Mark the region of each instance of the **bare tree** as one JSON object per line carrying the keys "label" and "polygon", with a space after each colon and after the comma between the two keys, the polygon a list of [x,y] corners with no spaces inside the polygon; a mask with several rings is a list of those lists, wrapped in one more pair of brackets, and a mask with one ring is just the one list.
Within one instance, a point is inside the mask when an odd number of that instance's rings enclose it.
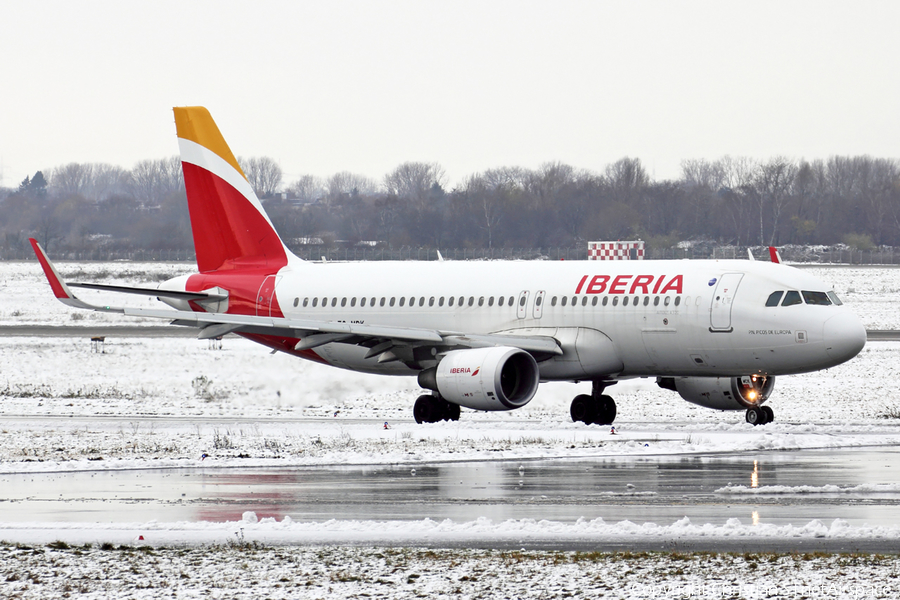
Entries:
{"label": "bare tree", "polygon": [[164,159],[139,161],[131,170],[130,185],[132,195],[145,206],[159,206],[163,199],[174,193],[181,192],[184,188],[184,181],[180,157],[174,156]]}
{"label": "bare tree", "polygon": [[269,198],[276,194],[279,190],[281,186],[283,175],[281,168],[274,159],[267,157],[254,157],[248,158],[238,157],[237,160],[252,187],[259,198]]}
{"label": "bare tree", "polygon": [[325,183],[321,178],[310,175],[302,176],[288,188],[290,194],[305,204],[313,203],[323,197],[328,192]]}
{"label": "bare tree", "polygon": [[432,190],[437,186],[444,187],[446,180],[444,169],[437,163],[407,162],[398,166],[384,177],[384,186],[388,194],[394,195],[401,199],[413,202],[421,206],[426,203]]}
{"label": "bare tree", "polygon": [[328,197],[330,203],[339,203],[344,199],[354,196],[369,196],[375,194],[378,190],[378,185],[374,180],[363,175],[356,174],[346,171],[342,171],[331,176],[327,181]]}

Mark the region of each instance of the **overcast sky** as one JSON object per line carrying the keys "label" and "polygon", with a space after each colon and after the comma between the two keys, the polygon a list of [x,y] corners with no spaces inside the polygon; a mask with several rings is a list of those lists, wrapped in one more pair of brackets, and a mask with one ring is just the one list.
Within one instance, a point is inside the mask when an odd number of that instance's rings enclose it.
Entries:
{"label": "overcast sky", "polygon": [[3,186],[16,186],[26,175],[70,162],[106,162],[129,168],[138,160],[170,156],[177,152],[172,105],[208,106],[236,156],[271,156],[281,164],[288,184],[307,173],[325,177],[344,169],[378,179],[403,161],[436,161],[446,169],[450,186],[478,170],[510,165],[533,168],[548,160],[599,171],[622,156],[639,157],[655,179],[678,177],[680,160],[738,155],[764,159],[776,155],[810,159],[845,153],[900,158],[900,1],[727,2],[649,1],[608,2],[452,1],[373,2],[215,1],[92,2],[0,0],[0,160]]}

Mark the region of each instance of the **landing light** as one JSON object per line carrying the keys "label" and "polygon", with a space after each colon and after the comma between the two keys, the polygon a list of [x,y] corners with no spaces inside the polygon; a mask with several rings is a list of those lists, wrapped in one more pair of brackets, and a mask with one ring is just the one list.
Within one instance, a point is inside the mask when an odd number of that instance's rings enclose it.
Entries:
{"label": "landing light", "polygon": [[757,393],[754,391],[750,391],[747,395],[747,399],[755,402],[757,398]]}

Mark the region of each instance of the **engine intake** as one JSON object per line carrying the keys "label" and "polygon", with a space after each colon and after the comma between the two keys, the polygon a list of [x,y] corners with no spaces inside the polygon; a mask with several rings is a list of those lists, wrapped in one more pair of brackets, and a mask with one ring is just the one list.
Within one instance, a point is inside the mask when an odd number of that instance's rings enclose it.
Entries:
{"label": "engine intake", "polygon": [[775,376],[751,375],[752,376],[729,377],[661,377],[656,380],[660,387],[676,391],[687,401],[704,407],[721,410],[742,410],[760,405],[767,400],[774,388]]}
{"label": "engine intake", "polygon": [[474,410],[496,411],[517,409],[528,403],[535,395],[539,382],[539,371],[536,361],[529,353],[517,348],[507,347],[493,347],[451,351],[444,356],[438,366],[421,372],[418,377],[419,386],[438,391],[445,400]]}

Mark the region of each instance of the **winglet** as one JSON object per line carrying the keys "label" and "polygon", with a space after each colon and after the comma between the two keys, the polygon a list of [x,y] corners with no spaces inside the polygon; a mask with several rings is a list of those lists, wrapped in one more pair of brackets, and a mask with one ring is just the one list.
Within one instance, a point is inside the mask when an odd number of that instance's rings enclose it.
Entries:
{"label": "winglet", "polygon": [[750,261],[754,261],[755,259],[751,249],[748,246],[747,252],[748,250],[749,259]]}
{"label": "winglet", "polygon": [[781,258],[777,248],[773,246],[768,246],[771,262],[776,263],[782,263]]}
{"label": "winglet", "polygon": [[100,310],[107,310],[111,312],[122,312],[118,310],[95,306],[84,302],[80,300],[71,292],[69,288],[62,280],[54,265],[52,264],[44,250],[35,238],[29,238],[32,247],[50,284],[52,290],[56,298],[66,305],[78,308],[82,308]]}

